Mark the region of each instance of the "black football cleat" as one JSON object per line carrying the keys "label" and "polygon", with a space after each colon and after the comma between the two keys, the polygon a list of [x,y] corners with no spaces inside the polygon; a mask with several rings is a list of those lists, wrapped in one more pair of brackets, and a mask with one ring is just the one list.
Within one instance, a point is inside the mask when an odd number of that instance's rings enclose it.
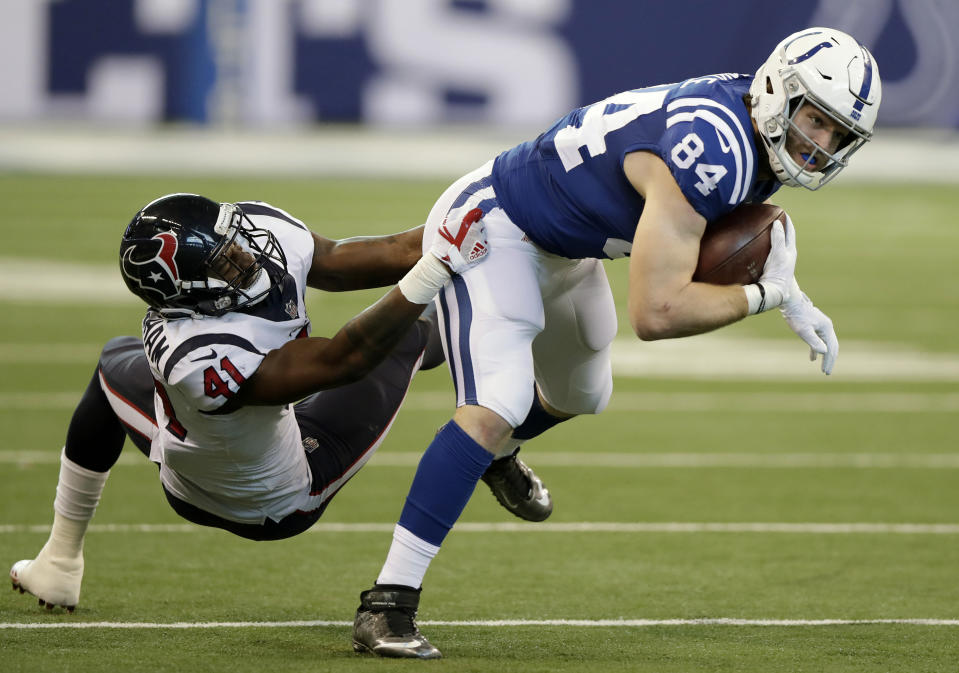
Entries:
{"label": "black football cleat", "polygon": [[481,478],[490,488],[493,494],[501,505],[516,516],[527,521],[539,522],[548,518],[553,510],[553,502],[550,494],[540,478],[526,465],[520,460],[514,451],[513,455],[494,460]]}
{"label": "black football cleat", "polygon": [[369,652],[383,657],[429,659],[439,659],[443,655],[419,631],[415,621],[421,590],[397,585],[376,585],[371,589],[361,593],[361,603],[356,612],[353,628],[353,649],[357,652]]}

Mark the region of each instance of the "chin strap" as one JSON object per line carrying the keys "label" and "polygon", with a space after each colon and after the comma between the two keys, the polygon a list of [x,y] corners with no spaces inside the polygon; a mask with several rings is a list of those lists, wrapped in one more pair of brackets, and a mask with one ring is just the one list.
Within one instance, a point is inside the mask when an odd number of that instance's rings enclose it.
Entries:
{"label": "chin strap", "polygon": [[263,300],[272,286],[272,281],[266,268],[261,268],[252,283],[247,288],[238,289],[237,293],[246,297],[250,301],[245,305],[253,305]]}
{"label": "chin strap", "polygon": [[[211,315],[219,315],[226,311],[235,309],[239,304],[237,297],[247,300],[242,306],[252,306],[265,299],[273,285],[272,280],[266,268],[262,267],[248,287],[236,290],[235,293],[225,294],[215,299],[209,299],[198,302],[195,310],[188,308],[172,307],[154,309],[162,316],[167,319],[190,318],[198,319]],[[191,289],[195,288],[210,289],[227,288],[228,284],[223,280],[212,278],[202,281],[182,281],[180,285],[182,289]]]}

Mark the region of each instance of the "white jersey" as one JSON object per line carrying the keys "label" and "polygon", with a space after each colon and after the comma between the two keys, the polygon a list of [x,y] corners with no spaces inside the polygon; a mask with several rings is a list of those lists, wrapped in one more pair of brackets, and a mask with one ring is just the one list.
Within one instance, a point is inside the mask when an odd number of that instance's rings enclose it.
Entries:
{"label": "white jersey", "polygon": [[285,212],[259,201],[239,204],[255,226],[272,231],[285,254],[289,272],[281,285],[281,293],[272,292],[265,300],[241,312],[233,312],[214,318],[165,319],[150,310],[143,322],[143,344],[156,382],[155,407],[158,428],[151,445],[150,459],[160,464],[160,478],[165,488],[176,497],[206,511],[235,522],[261,524],[268,517],[276,521],[309,503],[311,476],[292,406],[245,406],[226,414],[219,411],[237,392],[241,383],[254,373],[267,353],[294,339],[307,336],[310,324],[305,309],[304,296],[314,248],[313,238],[305,225]]}

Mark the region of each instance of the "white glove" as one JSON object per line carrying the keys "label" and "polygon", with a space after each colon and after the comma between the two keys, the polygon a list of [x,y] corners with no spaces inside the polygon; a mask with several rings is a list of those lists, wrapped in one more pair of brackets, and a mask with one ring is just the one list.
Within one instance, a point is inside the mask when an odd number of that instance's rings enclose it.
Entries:
{"label": "white glove", "polygon": [[485,214],[480,208],[473,208],[467,211],[465,206],[450,211],[436,232],[429,251],[448,266],[452,272],[458,274],[479,263],[489,252],[488,242],[483,218]]}
{"label": "white glove", "polygon": [[771,230],[771,248],[764,265],[763,274],[756,283],[745,287],[750,315],[777,307],[789,299],[798,254],[796,244],[795,230],[790,217],[786,213],[785,226],[777,219]]}
{"label": "white glove", "polygon": [[408,301],[417,304],[427,304],[449,282],[451,274],[459,274],[481,262],[489,252],[488,242],[483,221],[484,212],[478,208],[467,210],[463,207],[450,212],[436,229],[424,231],[424,244],[430,243],[428,253],[423,256],[397,284],[401,292]]}
{"label": "white glove", "polygon": [[788,326],[810,346],[810,360],[815,361],[818,353],[823,356],[821,367],[824,374],[829,375],[833,369],[838,354],[839,344],[831,319],[818,309],[793,280],[792,296],[779,308]]}

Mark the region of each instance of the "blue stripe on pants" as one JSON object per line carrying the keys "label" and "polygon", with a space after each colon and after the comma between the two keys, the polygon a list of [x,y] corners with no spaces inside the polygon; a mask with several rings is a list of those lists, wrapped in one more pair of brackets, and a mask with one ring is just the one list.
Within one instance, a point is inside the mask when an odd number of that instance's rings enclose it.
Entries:
{"label": "blue stripe on pants", "polygon": [[472,320],[472,308],[468,289],[464,280],[458,275],[454,275],[452,279],[455,294],[459,320],[459,330],[457,342],[457,347],[463,378],[463,391],[465,404],[477,404],[476,386],[470,350],[470,332]]}

